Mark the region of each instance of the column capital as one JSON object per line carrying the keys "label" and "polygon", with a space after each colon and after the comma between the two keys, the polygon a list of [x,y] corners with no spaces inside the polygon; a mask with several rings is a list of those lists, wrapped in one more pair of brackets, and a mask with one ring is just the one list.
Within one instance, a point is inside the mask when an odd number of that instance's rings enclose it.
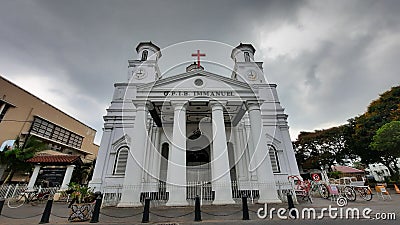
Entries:
{"label": "column capital", "polygon": [[147,110],[148,106],[147,107],[148,101],[146,100],[133,100],[132,102],[135,106],[137,111],[143,111]]}
{"label": "column capital", "polygon": [[154,106],[153,102],[149,101],[146,102],[146,107],[150,110],[154,110]]}
{"label": "column capital", "polygon": [[260,110],[260,102],[258,101],[248,101],[247,100],[246,105],[248,111],[256,110]]}
{"label": "column capital", "polygon": [[211,100],[209,103],[213,111],[214,110],[223,110],[224,107],[223,106],[228,102],[226,101],[219,101]]}
{"label": "column capital", "polygon": [[103,130],[103,132],[112,132],[113,128],[114,128],[112,124],[105,124]]}
{"label": "column capital", "polygon": [[187,105],[187,101],[172,101],[170,102],[172,106],[174,109],[175,110],[186,110]]}

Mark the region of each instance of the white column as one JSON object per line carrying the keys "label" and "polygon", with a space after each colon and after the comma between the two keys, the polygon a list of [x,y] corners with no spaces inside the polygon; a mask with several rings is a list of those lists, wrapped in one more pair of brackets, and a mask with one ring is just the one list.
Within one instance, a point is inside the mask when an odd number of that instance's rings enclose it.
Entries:
{"label": "white column", "polygon": [[29,190],[33,190],[34,185],[37,179],[41,166],[37,164],[36,166],[35,164],[34,170],[31,177],[30,178],[27,188]]}
{"label": "white column", "polygon": [[211,102],[212,110],[212,118],[213,144],[213,148],[212,155],[213,153],[212,170],[213,179],[212,183],[213,189],[215,192],[215,199],[212,203],[216,205],[227,204],[233,204],[231,184],[229,163],[227,143],[223,113],[223,108],[221,104],[217,102]]}
{"label": "white column", "polygon": [[162,149],[161,142],[161,135],[163,128],[157,128],[156,141],[155,146],[156,150],[155,154],[156,156],[155,160],[154,171],[155,177],[159,180],[160,180],[160,176],[161,160],[162,156],[161,155],[161,147]]}
{"label": "white column", "polygon": [[100,145],[93,174],[92,179],[89,183],[90,188],[91,186],[96,191],[102,191],[101,188],[103,184],[104,171],[105,171],[107,163],[105,162],[109,153],[108,149],[109,150],[113,128],[106,125],[105,126]]}
{"label": "white column", "polygon": [[73,171],[75,167],[75,165],[68,165],[64,176],[62,184],[60,188],[60,190],[64,190],[68,189],[68,186],[70,182],[73,172]]}
{"label": "white column", "polygon": [[[250,169],[249,171],[250,165],[250,159],[249,148],[248,143],[250,142],[249,139],[246,134],[246,127],[244,121],[243,123],[239,123],[241,124],[239,136],[242,141],[241,141],[243,148],[244,152],[243,157],[243,165],[245,176],[245,180],[249,182],[250,182],[251,176]],[[248,189],[250,186],[246,188]]]}
{"label": "white column", "polygon": [[253,138],[251,131],[251,128],[248,123],[247,124],[245,120],[244,125],[244,134],[243,132],[244,137],[247,142],[247,146],[248,152],[247,150],[248,156],[248,167],[247,167],[250,179],[250,181],[256,181],[258,178],[257,179],[256,161],[255,163],[256,159],[254,156],[255,154],[255,150]]}
{"label": "white column", "polygon": [[[150,182],[151,174],[150,174],[152,158],[151,157],[152,146],[153,134],[153,128],[152,123],[151,121],[148,125],[147,131],[148,139],[146,140],[145,155],[145,159],[144,163],[145,167],[144,172],[142,175],[145,183],[149,183]],[[151,191],[146,189],[145,191]]]}
{"label": "white column", "polygon": [[188,205],[186,198],[186,106],[182,102],[172,104],[174,107],[174,114],[173,135],[172,146],[168,162],[167,181],[167,186],[169,194],[169,199],[166,206],[179,206]]}
{"label": "white column", "polygon": [[294,151],[292,143],[290,139],[290,137],[288,127],[286,124],[283,128],[278,128],[276,129],[280,129],[283,139],[283,144],[285,151],[282,153],[287,157],[288,161],[288,174],[291,175],[300,175],[299,170],[297,164],[297,160],[296,160]]}
{"label": "white column", "polygon": [[151,166],[150,168],[151,182],[157,183],[157,182],[159,178],[159,169],[157,169],[160,163],[160,158],[161,160],[159,149],[160,135],[160,131],[159,127],[155,127],[153,130],[153,140],[151,148],[150,147],[151,153]]}
{"label": "white column", "polygon": [[142,102],[134,102],[136,109],[136,114],[134,126],[134,131],[132,139],[133,139],[130,145],[130,150],[127,163],[122,193],[120,203],[119,201],[118,207],[124,207],[141,206],[140,200],[140,196],[142,187],[142,176],[144,168],[144,161],[146,142],[148,137],[146,128],[147,118],[147,108],[145,102],[141,101]]}
{"label": "white column", "polygon": [[256,163],[256,168],[258,176],[258,185],[260,196],[258,203],[279,203],[281,202],[278,196],[275,183],[275,180],[269,156],[266,137],[264,132],[260,108],[258,103],[248,103],[247,105],[250,119],[251,135],[253,139],[254,151],[254,156],[252,156]]}
{"label": "white column", "polygon": [[240,132],[239,125],[240,127],[240,123],[239,123],[232,129],[234,130],[235,146],[234,148],[235,152],[235,159],[238,177],[238,180],[244,180],[246,176],[247,171],[246,171],[243,162],[244,164],[245,154],[245,148],[243,147],[241,138],[239,132]]}

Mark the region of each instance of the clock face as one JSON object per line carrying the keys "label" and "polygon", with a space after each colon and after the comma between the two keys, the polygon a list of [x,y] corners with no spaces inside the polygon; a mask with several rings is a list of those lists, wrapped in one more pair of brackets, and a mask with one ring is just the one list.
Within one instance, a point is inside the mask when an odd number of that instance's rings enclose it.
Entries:
{"label": "clock face", "polygon": [[146,73],[146,72],[143,68],[139,68],[134,72],[134,76],[132,76],[136,79],[141,79],[145,78],[147,74]]}
{"label": "clock face", "polygon": [[258,76],[256,71],[252,70],[251,69],[248,73],[248,75],[247,75],[249,80],[253,80],[253,81],[257,79]]}

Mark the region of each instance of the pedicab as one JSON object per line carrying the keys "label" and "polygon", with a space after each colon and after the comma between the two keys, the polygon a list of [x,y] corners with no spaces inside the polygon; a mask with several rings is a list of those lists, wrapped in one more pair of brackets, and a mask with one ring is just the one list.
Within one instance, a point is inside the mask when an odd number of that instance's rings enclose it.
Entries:
{"label": "pedicab", "polygon": [[302,200],[309,201],[310,203],[314,203],[313,202],[310,192],[311,194],[311,182],[308,180],[303,180],[300,176],[294,175],[290,175],[292,176],[288,176],[288,179],[291,184],[292,184],[293,190],[295,194],[297,199],[300,197]]}

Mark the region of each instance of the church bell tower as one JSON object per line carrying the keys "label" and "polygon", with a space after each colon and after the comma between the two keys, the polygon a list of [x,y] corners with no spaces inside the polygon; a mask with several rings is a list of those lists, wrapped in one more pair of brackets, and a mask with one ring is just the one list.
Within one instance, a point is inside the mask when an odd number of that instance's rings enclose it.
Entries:
{"label": "church bell tower", "polygon": [[255,62],[254,60],[255,48],[250,44],[245,44],[242,43],[232,50],[231,57],[235,63],[233,71],[231,78],[237,80],[251,84],[265,84],[266,82],[263,72],[262,66],[263,62]]}
{"label": "church bell tower", "polygon": [[161,73],[158,66],[158,61],[161,56],[161,51],[159,47],[151,42],[140,42],[136,48],[137,56],[137,60],[128,60],[129,65],[128,66],[128,81],[136,84],[147,83],[153,82],[159,79]]}

